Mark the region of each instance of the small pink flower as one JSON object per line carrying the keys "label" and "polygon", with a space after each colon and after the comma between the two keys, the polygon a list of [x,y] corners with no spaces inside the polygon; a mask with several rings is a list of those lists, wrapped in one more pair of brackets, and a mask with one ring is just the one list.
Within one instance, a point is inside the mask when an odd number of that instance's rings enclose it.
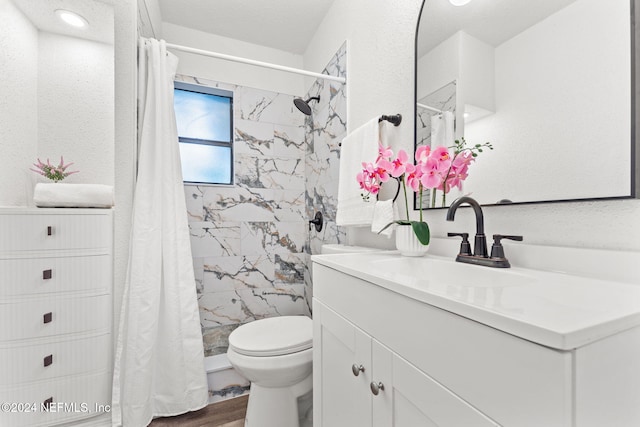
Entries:
{"label": "small pink flower", "polygon": [[392,157],[393,155],[393,151],[389,148],[391,147],[385,147],[381,145],[383,144],[379,144],[379,151],[378,149],[379,154],[377,160],[375,161],[377,161],[381,159],[388,159]]}
{"label": "small pink flower", "polygon": [[415,159],[417,163],[425,163],[428,158],[430,157],[431,152],[431,148],[432,147],[423,145],[423,146],[418,147],[415,154]]}
{"label": "small pink flower", "polygon": [[409,157],[407,153],[403,150],[399,150],[397,158],[392,162],[392,167],[390,172],[391,176],[395,177],[399,177],[403,175],[406,171],[408,165],[414,166],[409,162]]}
{"label": "small pink flower", "polygon": [[437,169],[426,169],[428,170],[423,170],[423,174],[421,176],[420,181],[423,187],[432,189],[437,188],[442,184],[443,180],[443,176],[439,173]]}
{"label": "small pink flower", "polygon": [[405,177],[407,185],[415,192],[420,191],[420,186],[421,182],[420,181],[422,173],[420,168],[416,168],[415,166],[411,165],[412,166],[411,170],[407,170]]}

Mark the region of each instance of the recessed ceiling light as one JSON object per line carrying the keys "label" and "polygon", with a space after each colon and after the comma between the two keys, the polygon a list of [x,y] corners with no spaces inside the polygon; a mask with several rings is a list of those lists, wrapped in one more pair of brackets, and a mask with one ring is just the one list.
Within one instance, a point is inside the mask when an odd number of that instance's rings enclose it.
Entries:
{"label": "recessed ceiling light", "polygon": [[85,18],[73,12],[67,10],[61,9],[57,9],[59,10],[55,10],[56,15],[66,23],[71,26],[78,28],[82,28],[88,26],[88,23]]}
{"label": "recessed ceiling light", "polygon": [[449,0],[450,3],[455,6],[463,6],[469,3],[472,0]]}

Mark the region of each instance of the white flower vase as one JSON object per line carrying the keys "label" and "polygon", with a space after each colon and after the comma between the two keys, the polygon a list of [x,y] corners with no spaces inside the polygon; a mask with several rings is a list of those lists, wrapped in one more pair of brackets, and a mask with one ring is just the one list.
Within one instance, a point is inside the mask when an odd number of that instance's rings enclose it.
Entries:
{"label": "white flower vase", "polygon": [[408,225],[398,225],[396,228],[396,247],[401,254],[401,255],[406,256],[418,257],[423,256],[428,252],[429,245],[423,245],[418,239],[413,230],[412,226]]}

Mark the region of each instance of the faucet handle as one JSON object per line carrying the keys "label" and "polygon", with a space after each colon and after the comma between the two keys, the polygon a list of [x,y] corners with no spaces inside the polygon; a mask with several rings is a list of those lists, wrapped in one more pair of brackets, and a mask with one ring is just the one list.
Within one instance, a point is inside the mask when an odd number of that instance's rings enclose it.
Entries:
{"label": "faucet handle", "polygon": [[469,234],[467,233],[454,233],[450,232],[447,234],[449,238],[450,237],[457,236],[462,237],[462,241],[460,247],[459,255],[471,255],[472,251],[471,250],[471,246],[468,240]]}
{"label": "faucet handle", "polygon": [[523,236],[511,235],[506,235],[494,234],[493,237],[494,242],[492,246],[491,253],[491,258],[505,258],[504,249],[501,243],[501,239],[507,239],[517,241],[523,241]]}

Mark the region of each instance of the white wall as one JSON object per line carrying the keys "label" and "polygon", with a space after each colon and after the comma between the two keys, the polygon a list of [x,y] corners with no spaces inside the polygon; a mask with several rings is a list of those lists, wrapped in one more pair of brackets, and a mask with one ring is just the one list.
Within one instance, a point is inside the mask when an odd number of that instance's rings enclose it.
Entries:
{"label": "white wall", "polygon": [[[380,113],[398,110],[404,115],[403,133],[407,146],[411,148],[413,141],[413,39],[420,0],[388,2],[381,0],[336,0],[305,54],[305,66],[311,70],[327,62],[345,38],[349,40],[347,73],[348,85],[348,117],[351,128],[361,125],[370,117]],[[640,250],[640,200],[491,207],[484,208],[487,233],[504,233],[523,234],[527,243],[618,249]],[[447,231],[466,231],[473,233],[475,227],[472,212],[466,208],[457,214],[455,223],[446,223],[444,209],[426,213],[434,236],[446,236]],[[365,233],[357,233],[355,243],[375,240],[377,245],[391,245],[384,239],[375,239]]]}
{"label": "white wall", "polygon": [[457,32],[421,57],[418,61],[419,76],[417,80],[417,99],[419,100],[443,87],[453,81],[457,81],[460,77],[461,60],[460,56],[462,32]]}
{"label": "white wall", "polygon": [[137,49],[136,18],[137,10],[135,0],[114,0],[115,24],[115,41],[114,45],[115,63],[115,187],[114,238],[114,342],[117,337],[123,288],[128,261],[129,243],[134,185],[136,134],[136,67]]}
{"label": "white wall", "polygon": [[[184,52],[176,50],[171,51],[180,59],[177,73],[232,84],[260,89],[297,96],[303,95],[307,89],[304,85],[304,78],[300,75],[213,58]],[[291,53],[183,27],[165,22],[162,27],[162,36],[167,42],[194,48],[206,50],[295,68],[302,68],[302,56]]]}
{"label": "white wall", "polygon": [[37,89],[38,31],[16,7],[8,0],[0,0],[0,14],[2,21],[0,28],[0,80],[2,84],[2,94],[0,98],[0,148],[2,163],[0,170],[0,206],[25,206],[31,183],[28,168],[36,159],[37,127],[33,124],[37,119]]}
{"label": "white wall", "polygon": [[38,53],[38,104],[37,127],[38,131],[37,154],[41,160],[48,158],[54,163],[58,163],[62,154],[67,162],[71,161],[75,164],[68,170],[79,170],[78,174],[71,175],[65,182],[113,185],[114,179],[114,57],[112,45],[44,32],[39,32]]}
{"label": "white wall", "polygon": [[565,199],[628,195],[630,191],[630,170],[617,165],[629,164],[630,118],[630,27],[619,23],[629,21],[629,3],[624,1],[604,2],[597,0],[579,0],[496,48],[496,114],[465,125],[465,138],[472,143],[492,142],[496,150],[481,155],[473,167],[464,188],[484,203],[493,203],[504,198],[516,201]]}
{"label": "white wall", "polygon": [[304,54],[304,62],[305,68],[313,71],[322,70],[342,44],[347,40],[347,81],[348,129],[352,130],[378,115],[402,113],[403,118],[400,135],[405,147],[412,150],[413,138],[413,101],[414,37],[421,0],[335,0]]}

